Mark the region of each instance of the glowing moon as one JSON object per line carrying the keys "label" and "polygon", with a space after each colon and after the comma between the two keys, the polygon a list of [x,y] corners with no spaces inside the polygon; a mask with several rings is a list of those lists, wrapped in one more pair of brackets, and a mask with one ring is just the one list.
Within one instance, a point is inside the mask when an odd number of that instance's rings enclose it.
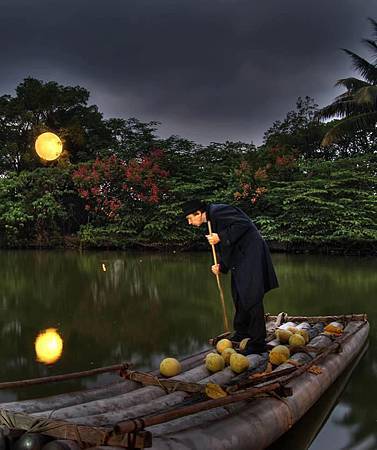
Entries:
{"label": "glowing moon", "polygon": [[35,344],[35,349],[37,357],[37,361],[42,362],[46,364],[51,364],[57,361],[60,357],[62,353],[63,347],[63,341],[55,328],[49,328],[39,333],[36,339]]}
{"label": "glowing moon", "polygon": [[35,142],[35,148],[38,155],[43,159],[48,161],[52,161],[58,158],[62,152],[62,146],[63,148],[62,142],[59,137],[55,134],[50,132],[45,132],[38,136]]}

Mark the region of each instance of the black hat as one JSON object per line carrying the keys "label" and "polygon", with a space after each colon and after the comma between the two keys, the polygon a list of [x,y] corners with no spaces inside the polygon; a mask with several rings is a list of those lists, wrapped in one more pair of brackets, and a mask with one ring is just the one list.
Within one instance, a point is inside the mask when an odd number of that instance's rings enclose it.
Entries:
{"label": "black hat", "polygon": [[193,200],[188,201],[183,204],[182,207],[184,217],[197,211],[205,211],[206,207],[206,204],[202,201],[197,199],[193,199]]}

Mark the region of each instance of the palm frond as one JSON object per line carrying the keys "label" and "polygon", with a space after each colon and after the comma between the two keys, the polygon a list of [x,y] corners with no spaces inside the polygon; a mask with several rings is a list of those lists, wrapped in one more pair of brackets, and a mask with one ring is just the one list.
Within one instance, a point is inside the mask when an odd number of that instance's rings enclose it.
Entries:
{"label": "palm frond", "polygon": [[377,120],[377,112],[371,112],[343,119],[339,122],[325,134],[321,144],[323,146],[327,146],[337,141],[342,137],[347,136],[351,136],[360,131],[374,130],[376,126]]}
{"label": "palm frond", "polygon": [[373,34],[377,39],[377,21],[371,18],[368,18],[368,19],[371,24],[373,28]]}
{"label": "palm frond", "polygon": [[362,39],[362,42],[366,44],[370,49],[371,50],[377,53],[377,45],[376,41],[368,39]]}
{"label": "palm frond", "polygon": [[362,105],[357,104],[352,96],[348,100],[336,100],[331,104],[321,109],[318,113],[318,117],[322,119],[328,119],[334,117],[346,117],[353,114],[363,113],[365,110]]}
{"label": "palm frond", "polygon": [[377,84],[377,67],[358,55],[353,52],[346,49],[342,50],[349,55],[353,61],[353,65],[368,82],[372,84]]}
{"label": "palm frond", "polygon": [[341,86],[345,87],[348,91],[354,91],[361,88],[362,87],[370,85],[370,84],[363,80],[358,79],[353,77],[348,77],[350,78],[340,79],[338,80],[335,85],[336,87]]}
{"label": "palm frond", "polygon": [[373,86],[366,86],[361,88],[354,94],[354,98],[356,103],[371,107],[372,108],[376,111],[377,109],[377,85]]}
{"label": "palm frond", "polygon": [[354,99],[354,94],[352,92],[348,91],[345,92],[336,97],[334,101],[353,101]]}

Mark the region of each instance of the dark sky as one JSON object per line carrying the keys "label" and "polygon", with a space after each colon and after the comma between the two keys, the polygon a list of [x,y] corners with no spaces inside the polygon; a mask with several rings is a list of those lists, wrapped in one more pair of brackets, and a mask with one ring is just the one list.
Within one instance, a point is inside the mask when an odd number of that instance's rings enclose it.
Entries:
{"label": "dark sky", "polygon": [[333,87],[336,80],[353,74],[350,60],[339,48],[348,48],[369,58],[368,50],[361,44],[361,39],[372,37],[368,16],[377,20],[377,0],[120,0],[0,0],[0,41],[1,45],[0,94],[14,94],[15,86],[29,75],[45,81],[53,80],[65,85],[80,85],[91,91],[91,102],[97,104],[106,117],[136,117],[143,121],[160,120],[159,134],[164,137],[177,134],[204,144],[211,141],[240,140],[260,144],[265,130],[294,107],[298,96],[311,95],[321,107],[328,103],[341,92]]}

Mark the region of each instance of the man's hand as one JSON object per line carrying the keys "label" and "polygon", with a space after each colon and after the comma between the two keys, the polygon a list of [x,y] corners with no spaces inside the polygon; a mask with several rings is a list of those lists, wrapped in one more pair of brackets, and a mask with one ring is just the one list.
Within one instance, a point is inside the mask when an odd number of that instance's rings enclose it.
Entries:
{"label": "man's hand", "polygon": [[220,264],[216,264],[211,266],[211,270],[213,274],[218,275],[220,274]]}
{"label": "man's hand", "polygon": [[206,237],[210,245],[215,245],[220,242],[220,239],[217,233],[211,233],[213,234],[206,235]]}

